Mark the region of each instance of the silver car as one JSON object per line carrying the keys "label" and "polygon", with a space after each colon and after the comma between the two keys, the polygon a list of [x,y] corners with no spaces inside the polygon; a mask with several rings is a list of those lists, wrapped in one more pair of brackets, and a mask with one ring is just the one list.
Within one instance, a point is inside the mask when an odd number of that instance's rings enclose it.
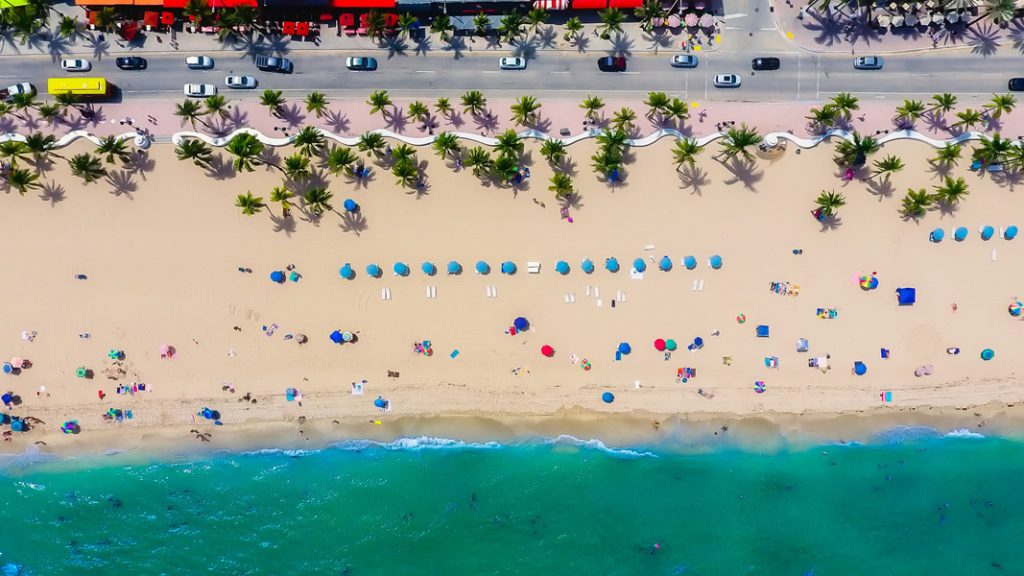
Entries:
{"label": "silver car", "polygon": [[683,68],[696,68],[699,63],[697,56],[692,54],[676,54],[672,56],[670,63],[672,67]]}
{"label": "silver car", "polygon": [[255,77],[245,75],[239,76],[232,75],[225,78],[225,84],[228,88],[237,89],[254,89],[257,85],[257,81]]}
{"label": "silver car", "polygon": [[883,61],[882,57],[876,56],[862,56],[864,57],[859,57],[854,60],[854,68],[858,70],[880,70],[883,66]]}
{"label": "silver car", "polygon": [[526,67],[526,59],[522,57],[502,57],[499,62],[499,68],[502,70],[524,70]]}
{"label": "silver car", "polygon": [[736,88],[740,86],[742,82],[742,80],[740,76],[736,74],[719,74],[714,77],[713,83],[715,87],[722,88]]}
{"label": "silver car", "polygon": [[183,92],[186,97],[203,98],[209,97],[217,94],[217,87],[211,84],[192,83],[184,85]]}
{"label": "silver car", "polygon": [[214,67],[214,62],[212,58],[207,56],[188,56],[185,61],[187,67],[191,69],[210,69]]}

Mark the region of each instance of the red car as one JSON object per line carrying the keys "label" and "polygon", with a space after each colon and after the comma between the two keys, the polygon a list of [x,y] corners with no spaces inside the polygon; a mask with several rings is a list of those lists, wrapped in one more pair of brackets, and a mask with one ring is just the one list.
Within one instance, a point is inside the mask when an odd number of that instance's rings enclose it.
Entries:
{"label": "red car", "polygon": [[626,57],[617,57],[609,56],[607,57],[603,57],[598,60],[598,68],[604,72],[624,72],[626,69]]}

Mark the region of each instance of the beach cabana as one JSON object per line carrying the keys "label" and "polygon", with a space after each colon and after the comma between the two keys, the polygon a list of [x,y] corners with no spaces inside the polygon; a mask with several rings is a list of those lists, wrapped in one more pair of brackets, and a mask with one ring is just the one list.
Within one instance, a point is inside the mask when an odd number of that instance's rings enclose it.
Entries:
{"label": "beach cabana", "polygon": [[355,274],[353,269],[349,263],[345,263],[339,270],[339,275],[343,278],[349,280],[354,278]]}
{"label": "beach cabana", "polygon": [[562,275],[567,275],[570,270],[568,263],[563,260],[561,260],[556,263],[555,268],[556,272]]}
{"label": "beach cabana", "polygon": [[627,342],[622,342],[618,345],[617,352],[623,355],[627,355],[631,353],[631,345]]}
{"label": "beach cabana", "polygon": [[716,254],[711,256],[708,260],[708,265],[712,268],[717,270],[721,268],[723,264],[723,260],[720,256]]}
{"label": "beach cabana", "polygon": [[619,271],[620,267],[619,263],[615,257],[611,257],[606,259],[605,264],[605,268],[610,272],[614,273]]}
{"label": "beach cabana", "polygon": [[524,317],[518,317],[514,320],[513,325],[517,331],[521,332],[529,329],[529,321]]}
{"label": "beach cabana", "polygon": [[475,269],[476,273],[483,275],[489,274],[490,270],[490,267],[488,263],[482,260],[476,262]]}
{"label": "beach cabana", "polygon": [[1013,240],[1018,233],[1018,227],[1014,225],[1011,225],[1004,230],[1003,235],[1004,240]]}
{"label": "beach cabana", "polygon": [[913,305],[916,301],[916,288],[897,288],[896,291],[898,298],[898,305],[905,306]]}
{"label": "beach cabana", "polygon": [[285,282],[286,276],[283,271],[273,271],[270,275],[270,279],[274,282],[280,284]]}
{"label": "beach cabana", "polygon": [[756,336],[760,338],[768,338],[769,336],[770,330],[768,325],[758,325],[756,328]]}
{"label": "beach cabana", "polygon": [[691,270],[695,269],[697,265],[697,261],[695,257],[691,255],[687,255],[682,262],[686,269]]}
{"label": "beach cabana", "polygon": [[381,268],[376,264],[371,264],[367,266],[366,271],[367,275],[374,278],[378,278],[381,276],[382,272]]}
{"label": "beach cabana", "polygon": [[613,393],[609,392],[604,392],[601,397],[602,401],[605,403],[613,403],[615,398]]}
{"label": "beach cabana", "polygon": [[410,268],[406,263],[402,262],[396,262],[393,267],[393,271],[396,276],[407,276],[410,272]]}
{"label": "beach cabana", "polygon": [[434,263],[429,261],[424,261],[421,265],[421,271],[428,276],[432,276],[436,274],[436,267]]}
{"label": "beach cabana", "polygon": [[670,271],[672,267],[672,260],[666,255],[660,259],[659,264],[659,269],[663,271]]}
{"label": "beach cabana", "polygon": [[450,275],[459,275],[462,271],[462,267],[460,263],[454,260],[447,263],[447,273]]}
{"label": "beach cabana", "polygon": [[343,205],[345,212],[356,213],[359,209],[359,205],[352,199],[345,199]]}
{"label": "beach cabana", "polygon": [[641,273],[645,271],[647,266],[645,261],[641,258],[636,258],[633,262],[632,266],[634,270]]}
{"label": "beach cabana", "polygon": [[343,336],[341,330],[335,330],[329,336],[331,341],[336,344],[341,344],[343,341]]}
{"label": "beach cabana", "polygon": [[981,239],[986,241],[991,239],[994,235],[995,231],[993,226],[985,225],[980,228],[979,232]]}
{"label": "beach cabana", "polygon": [[962,226],[955,229],[953,235],[954,239],[959,242],[963,241],[967,238],[968,234],[968,229]]}
{"label": "beach cabana", "polygon": [[549,358],[554,356],[554,348],[551,346],[546,344],[541,347],[541,351],[542,355]]}
{"label": "beach cabana", "polygon": [[501,273],[508,275],[512,275],[516,273],[517,268],[515,264],[511,261],[506,261],[501,264]]}
{"label": "beach cabana", "polygon": [[944,238],[945,234],[944,230],[940,228],[936,228],[930,233],[929,237],[929,241],[934,242],[932,243],[937,243],[941,242]]}
{"label": "beach cabana", "polygon": [[853,373],[858,376],[864,375],[867,371],[867,367],[865,363],[861,361],[855,361],[853,367]]}
{"label": "beach cabana", "polygon": [[595,269],[594,263],[589,259],[585,259],[581,264],[581,269],[584,273],[589,274],[593,273]]}

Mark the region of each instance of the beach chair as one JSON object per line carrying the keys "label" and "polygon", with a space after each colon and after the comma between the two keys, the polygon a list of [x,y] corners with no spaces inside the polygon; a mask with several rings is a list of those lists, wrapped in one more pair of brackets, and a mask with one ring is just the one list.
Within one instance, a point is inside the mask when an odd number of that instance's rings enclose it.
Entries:
{"label": "beach chair", "polygon": [[539,274],[540,272],[541,266],[540,262],[532,261],[527,263],[528,274]]}

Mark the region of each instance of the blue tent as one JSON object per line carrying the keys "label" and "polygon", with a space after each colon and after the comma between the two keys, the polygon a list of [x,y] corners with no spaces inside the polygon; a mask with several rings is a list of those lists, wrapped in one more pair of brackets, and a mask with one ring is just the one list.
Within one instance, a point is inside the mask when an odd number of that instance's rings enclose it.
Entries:
{"label": "blue tent", "polygon": [[929,241],[934,242],[932,243],[937,243],[941,242],[944,238],[945,234],[944,230],[940,228],[936,228],[930,233],[929,237]]}
{"label": "blue tent", "polygon": [[12,394],[8,393],[4,393],[0,399],[3,403],[5,405],[9,405],[13,402],[13,398]]}
{"label": "blue tent", "polygon": [[286,276],[283,271],[274,271],[270,273],[270,278],[273,282],[280,283],[284,283],[286,279]]}
{"label": "blue tent", "polygon": [[666,255],[660,259],[659,264],[659,268],[663,271],[670,271],[672,267],[672,260]]}
{"label": "blue tent", "polygon": [[609,392],[604,392],[601,397],[602,401],[609,404],[613,402],[615,398],[613,393]]}
{"label": "blue tent", "polygon": [[867,370],[867,366],[861,361],[855,361],[853,370],[855,375],[860,376],[866,374]]}
{"label": "blue tent", "polygon": [[393,271],[396,275],[401,276],[407,276],[410,272],[410,268],[406,263],[402,262],[396,262],[393,267]]}
{"label": "blue tent", "polygon": [[330,335],[330,340],[336,344],[341,344],[343,340],[343,336],[341,330],[334,330]]}
{"label": "blue tent", "polygon": [[901,306],[914,304],[916,300],[916,288],[897,288],[896,292],[898,296],[898,304]]}
{"label": "blue tent", "polygon": [[632,268],[639,272],[644,272],[646,269],[646,262],[641,258],[637,258],[633,261]]}
{"label": "blue tent", "polygon": [[723,263],[721,256],[717,255],[712,255],[709,259],[709,265],[714,269],[719,269],[722,267]]}
{"label": "blue tent", "polygon": [[528,330],[529,326],[528,320],[524,317],[517,317],[514,321],[514,327],[519,331],[524,331]]}
{"label": "blue tent", "polygon": [[367,266],[366,271],[368,275],[375,278],[379,278],[381,276],[382,272],[380,268],[377,264],[371,264]]}
{"label": "blue tent", "polygon": [[585,274],[590,274],[594,271],[595,267],[593,262],[589,259],[585,259],[581,264],[581,269]]}
{"label": "blue tent", "polygon": [[488,263],[482,260],[475,263],[475,269],[478,274],[485,275],[490,273],[490,267]]}
{"label": "blue tent", "polygon": [[501,266],[501,273],[510,275],[515,274],[517,269],[515,264],[511,261],[504,261]]}
{"label": "blue tent", "polygon": [[768,325],[758,325],[756,328],[756,337],[768,338],[770,334],[770,329]]}
{"label": "blue tent", "polygon": [[697,265],[697,261],[695,257],[691,255],[687,255],[683,261],[685,267],[689,270],[693,270]]}
{"label": "blue tent", "polygon": [[615,257],[611,257],[606,259],[605,268],[609,271],[614,273],[619,271],[620,267],[618,262]]}
{"label": "blue tent", "polygon": [[339,273],[341,277],[349,280],[353,279],[355,275],[354,271],[349,263],[345,263],[339,270]]}
{"label": "blue tent", "polygon": [[461,273],[462,269],[461,264],[454,260],[447,263],[447,273],[450,275],[456,275]]}
{"label": "blue tent", "polygon": [[1003,234],[1003,238],[1007,240],[1013,240],[1016,236],[1018,232],[1018,226],[1012,225],[1005,229]]}
{"label": "blue tent", "polygon": [[421,271],[428,276],[432,276],[436,274],[436,266],[432,262],[428,261],[424,261],[421,265]]}
{"label": "blue tent", "polygon": [[378,396],[374,401],[374,406],[378,408],[383,408],[387,405],[387,401],[380,396]]}
{"label": "blue tent", "polygon": [[285,395],[286,401],[290,402],[295,400],[297,394],[297,390],[292,387],[288,387],[290,388],[286,388]]}
{"label": "blue tent", "polygon": [[630,344],[626,342],[623,342],[618,345],[617,351],[623,355],[627,355],[631,353],[631,348]]}
{"label": "blue tent", "polygon": [[568,263],[565,261],[560,260],[555,264],[555,269],[559,274],[564,275],[568,274],[570,269]]}
{"label": "blue tent", "polygon": [[957,241],[963,241],[967,238],[968,234],[968,229],[962,226],[955,229],[954,234],[954,239]]}
{"label": "blue tent", "polygon": [[354,200],[350,199],[345,199],[343,205],[345,211],[350,212],[356,212],[359,210],[359,206]]}
{"label": "blue tent", "polygon": [[993,227],[989,225],[985,225],[987,226],[982,227],[980,231],[981,239],[986,241],[991,239],[995,232]]}

